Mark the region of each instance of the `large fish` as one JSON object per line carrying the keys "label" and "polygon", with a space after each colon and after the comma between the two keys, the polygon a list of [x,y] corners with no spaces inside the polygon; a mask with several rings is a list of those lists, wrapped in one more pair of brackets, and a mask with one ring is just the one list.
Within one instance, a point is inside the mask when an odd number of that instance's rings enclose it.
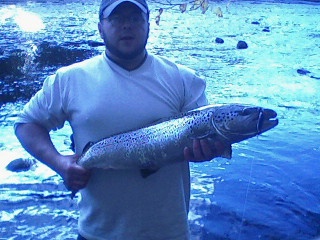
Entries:
{"label": "large fish", "polygon": [[260,107],[236,104],[218,106],[210,105],[187,112],[160,123],[136,130],[105,138],[95,143],[90,144],[78,160],[78,164],[86,168],[121,169],[140,169],[143,176],[145,177],[165,165],[177,162],[184,161],[183,148],[192,146],[194,139],[208,139],[210,144],[218,140],[224,143],[227,147],[225,152],[221,157],[231,158],[231,144],[236,143],[260,134],[276,126],[278,121],[276,112],[270,109],[265,109]]}

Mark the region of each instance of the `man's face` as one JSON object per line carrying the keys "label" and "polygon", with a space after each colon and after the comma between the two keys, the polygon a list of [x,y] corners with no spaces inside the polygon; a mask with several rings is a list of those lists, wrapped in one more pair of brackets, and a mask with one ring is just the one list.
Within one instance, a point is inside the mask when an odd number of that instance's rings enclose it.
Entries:
{"label": "man's face", "polygon": [[98,25],[99,30],[101,38],[103,39],[107,49],[107,53],[112,57],[128,60],[133,59],[139,55],[139,54],[143,53],[147,42],[149,31],[149,23],[146,14],[141,11],[141,9],[134,4],[130,2],[124,2],[114,9],[110,16],[101,20]]}

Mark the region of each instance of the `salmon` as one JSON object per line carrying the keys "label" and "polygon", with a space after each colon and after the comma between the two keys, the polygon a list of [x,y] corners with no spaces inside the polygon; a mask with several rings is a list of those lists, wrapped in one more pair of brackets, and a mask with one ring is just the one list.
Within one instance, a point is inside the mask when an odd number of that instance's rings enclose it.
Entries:
{"label": "salmon", "polygon": [[178,162],[184,161],[183,151],[185,147],[192,147],[193,139],[208,139],[210,146],[217,140],[228,146],[221,157],[228,158],[232,158],[231,145],[233,144],[258,135],[271,129],[278,125],[277,113],[273,110],[255,106],[236,104],[230,104],[228,105],[209,105],[184,113],[178,115],[156,124],[135,130],[108,137],[94,143],[89,143],[77,163],[87,169],[95,168],[112,169],[140,169],[143,176],[145,177],[166,165]]}

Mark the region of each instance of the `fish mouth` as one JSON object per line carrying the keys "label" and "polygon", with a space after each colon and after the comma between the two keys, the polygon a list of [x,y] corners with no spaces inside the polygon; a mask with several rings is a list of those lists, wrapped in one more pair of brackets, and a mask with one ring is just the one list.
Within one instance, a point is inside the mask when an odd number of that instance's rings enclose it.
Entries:
{"label": "fish mouth", "polygon": [[259,112],[258,118],[257,121],[257,133],[260,134],[278,125],[279,121],[277,117],[277,113],[274,110],[270,109],[263,109],[261,108]]}
{"label": "fish mouth", "polygon": [[212,120],[212,124],[216,132],[226,141],[230,143],[236,143],[248,138],[259,135],[273,128],[278,125],[277,113],[274,110],[265,108],[247,105],[232,105],[225,108],[217,109],[221,111],[216,111],[214,116]]}

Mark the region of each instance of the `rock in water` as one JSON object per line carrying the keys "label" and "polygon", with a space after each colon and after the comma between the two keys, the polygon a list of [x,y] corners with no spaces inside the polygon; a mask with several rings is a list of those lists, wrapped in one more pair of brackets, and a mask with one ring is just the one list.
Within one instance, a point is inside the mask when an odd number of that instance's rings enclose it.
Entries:
{"label": "rock in water", "polygon": [[13,172],[18,172],[31,170],[29,169],[36,164],[36,160],[32,159],[17,158],[19,159],[12,160],[6,167],[6,169]]}
{"label": "rock in water", "polygon": [[247,49],[248,48],[248,44],[244,41],[238,41],[237,45],[237,49]]}
{"label": "rock in water", "polygon": [[215,40],[215,42],[220,44],[224,43],[224,40],[221,38],[217,37]]}

